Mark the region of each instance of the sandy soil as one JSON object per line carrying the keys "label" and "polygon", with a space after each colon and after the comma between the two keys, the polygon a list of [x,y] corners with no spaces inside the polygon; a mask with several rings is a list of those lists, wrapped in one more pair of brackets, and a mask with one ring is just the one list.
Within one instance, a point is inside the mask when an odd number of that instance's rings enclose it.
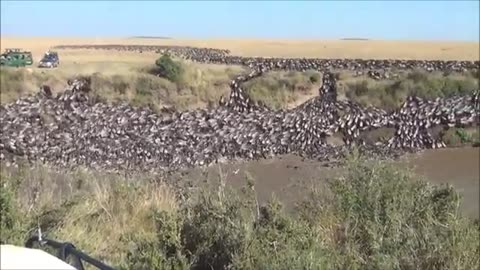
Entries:
{"label": "sandy soil", "polygon": [[[413,59],[469,60],[480,60],[479,42],[457,42],[409,41],[353,40],[281,40],[211,39],[199,40],[177,39],[103,38],[72,38],[38,37],[6,37],[2,36],[0,41],[2,50],[12,47],[18,47],[31,50],[35,57],[39,58],[49,48],[56,45],[91,44],[160,45],[176,45],[230,49],[233,55],[252,56],[303,57],[340,58]],[[81,62],[86,61],[139,61],[150,58],[148,52],[141,55],[137,53],[74,50],[61,50],[61,58],[74,59]]]}

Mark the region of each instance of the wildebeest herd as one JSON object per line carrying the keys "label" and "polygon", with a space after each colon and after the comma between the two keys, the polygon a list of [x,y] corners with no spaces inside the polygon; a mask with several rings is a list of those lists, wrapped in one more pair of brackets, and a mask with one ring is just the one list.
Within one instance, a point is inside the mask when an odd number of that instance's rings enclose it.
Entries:
{"label": "wildebeest herd", "polygon": [[[163,114],[157,113],[148,108],[134,107],[126,104],[116,105],[100,102],[89,94],[90,82],[88,78],[78,78],[70,82],[67,90],[54,97],[48,87],[42,87],[40,92],[0,107],[0,119],[2,123],[0,138],[0,158],[10,164],[17,164],[20,158],[67,167],[84,165],[95,168],[152,171],[204,165],[236,159],[258,159],[291,153],[324,161],[339,160],[349,153],[352,145],[357,145],[362,152],[383,157],[391,157],[410,150],[444,147],[443,142],[430,134],[429,129],[434,126],[460,126],[479,125],[479,93],[463,96],[432,100],[426,100],[410,96],[400,108],[389,112],[373,107],[364,107],[352,101],[337,99],[335,75],[329,69],[347,69],[359,71],[366,67],[384,67],[401,69],[418,68],[437,70],[460,71],[478,69],[478,62],[406,61],[332,60],[306,59],[251,58],[228,56],[228,51],[188,48],[183,50],[177,47],[163,49],[171,53],[198,62],[247,65],[251,70],[250,74],[238,76],[230,84],[231,92],[228,100],[222,99],[216,108],[201,109]],[[243,83],[273,69],[296,70],[316,69],[323,72],[322,85],[319,90],[319,95],[292,109],[273,110],[258,102],[254,102],[242,88]],[[371,143],[364,140],[360,136],[363,131],[386,127],[395,128],[395,134],[388,141]],[[328,144],[328,138],[336,133],[342,135],[344,144],[340,146]]]}
{"label": "wildebeest herd", "polygon": [[372,59],[368,60],[362,59],[328,59],[306,58],[276,58],[254,57],[246,57],[230,55],[230,50],[207,48],[201,48],[178,46],[146,45],[120,45],[112,44],[110,45],[60,45],[55,47],[55,49],[84,49],[128,51],[135,52],[154,52],[163,54],[166,53],[176,55],[186,59],[204,63],[235,65],[247,66],[253,69],[264,69],[264,71],[277,69],[303,71],[310,69],[323,71],[342,70],[347,70],[352,71],[357,75],[361,75],[365,74],[374,79],[384,79],[392,76],[396,76],[398,71],[403,70],[421,69],[429,71],[461,72],[469,70],[478,70],[480,65],[480,61],[452,61],[430,60],[396,60],[390,59],[384,60]]}

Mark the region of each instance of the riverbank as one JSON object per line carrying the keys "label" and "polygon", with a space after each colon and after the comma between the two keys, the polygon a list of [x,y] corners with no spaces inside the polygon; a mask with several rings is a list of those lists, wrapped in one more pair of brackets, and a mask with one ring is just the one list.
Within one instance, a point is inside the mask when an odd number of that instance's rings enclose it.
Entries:
{"label": "riverbank", "polygon": [[[2,171],[1,201],[2,205],[2,242],[19,244],[40,225],[46,237],[74,243],[77,247],[98,259],[121,269],[160,269],[168,267],[183,269],[213,265],[217,268],[254,269],[273,266],[277,269],[293,269],[314,265],[329,268],[362,268],[419,265],[425,268],[441,265],[443,269],[470,269],[479,263],[476,254],[478,247],[478,225],[458,212],[459,198],[457,192],[450,187],[436,187],[424,182],[417,176],[388,163],[368,162],[352,158],[343,169],[328,173],[316,164],[285,156],[277,161],[267,160],[260,162],[221,166],[221,170],[213,167],[210,174],[201,172],[183,174],[183,180],[191,179],[198,183],[181,187],[181,192],[172,185],[177,179],[145,175],[121,176],[80,169],[73,172],[56,172],[43,166],[12,168]],[[379,261],[371,256],[371,252],[389,259]],[[458,235],[455,239],[444,235]],[[403,244],[401,239],[409,239]],[[431,162],[427,157],[424,162]]]}
{"label": "riverbank", "polygon": [[[327,180],[341,175],[342,168],[331,168],[322,166],[318,161],[306,160],[300,157],[292,155],[288,155],[276,158],[256,161],[241,162],[214,165],[205,170],[199,169],[191,169],[175,176],[176,181],[190,181],[198,185],[196,179],[200,179],[206,174],[213,180],[223,175],[226,184],[237,188],[242,186],[247,178],[255,179],[255,186],[260,202],[266,202],[274,194],[289,207],[293,207],[294,203],[308,195],[308,191],[311,186],[316,186],[321,189],[325,188]],[[433,184],[450,184],[464,197],[461,209],[464,214],[473,218],[479,218],[479,204],[480,200],[479,185],[480,173],[479,169],[480,159],[480,148],[465,147],[458,148],[425,150],[415,154],[408,154],[394,163],[397,168],[410,170],[425,180]]]}

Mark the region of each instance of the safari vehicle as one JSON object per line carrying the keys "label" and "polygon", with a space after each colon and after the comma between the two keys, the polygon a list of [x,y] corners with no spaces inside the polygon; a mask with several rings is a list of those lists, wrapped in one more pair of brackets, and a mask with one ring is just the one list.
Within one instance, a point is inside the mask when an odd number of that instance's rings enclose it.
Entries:
{"label": "safari vehicle", "polygon": [[0,66],[23,67],[28,65],[32,65],[33,63],[32,53],[28,51],[23,51],[20,49],[17,48],[13,49],[6,49],[5,52],[0,55]]}
{"label": "safari vehicle", "polygon": [[60,62],[59,60],[58,53],[56,52],[51,51],[47,51],[44,56],[40,61],[38,67],[41,68],[54,68],[58,66]]}
{"label": "safari vehicle", "polygon": [[[19,270],[86,270],[84,263],[86,263],[90,266],[100,270],[113,270],[115,269],[89,256],[77,249],[72,244],[67,242],[63,243],[41,237],[41,236],[34,235],[25,242],[25,247],[10,245],[1,245],[0,248],[1,252],[0,269]],[[39,248],[41,247],[58,251],[56,256]]]}

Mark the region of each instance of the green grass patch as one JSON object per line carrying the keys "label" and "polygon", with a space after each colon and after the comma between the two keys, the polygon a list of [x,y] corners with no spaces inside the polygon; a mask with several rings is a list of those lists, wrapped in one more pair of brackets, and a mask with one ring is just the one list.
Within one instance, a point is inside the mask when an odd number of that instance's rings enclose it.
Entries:
{"label": "green grass patch", "polygon": [[261,77],[252,80],[246,83],[244,88],[255,101],[261,101],[270,107],[276,109],[285,108],[290,104],[298,100],[302,96],[316,94],[321,84],[320,73],[313,71],[308,71],[304,73],[292,71],[286,72],[280,71],[282,72],[270,72]]}
{"label": "green grass patch", "polygon": [[374,81],[370,79],[360,78],[350,79],[343,82],[344,86],[342,90],[345,93],[346,97],[359,102],[364,105],[373,105],[379,107],[390,109],[397,107],[402,104],[408,95],[415,95],[422,98],[431,99],[449,97],[456,95],[468,95],[479,89],[478,79],[468,74],[462,75],[459,74],[446,76],[443,74],[433,73],[429,73],[421,71],[412,71],[394,80]]}

